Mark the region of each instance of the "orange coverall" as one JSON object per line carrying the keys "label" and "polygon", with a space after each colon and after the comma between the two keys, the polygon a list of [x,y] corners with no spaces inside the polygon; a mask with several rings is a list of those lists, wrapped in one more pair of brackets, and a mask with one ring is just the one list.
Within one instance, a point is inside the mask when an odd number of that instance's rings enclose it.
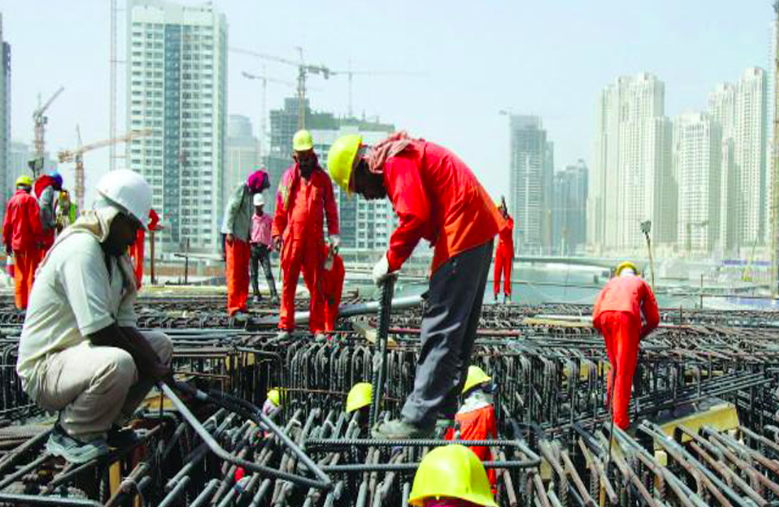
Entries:
{"label": "orange coverall", "polygon": [[6,249],[10,248],[13,252],[14,261],[15,302],[17,308],[26,309],[34,280],[35,272],[40,261],[40,252],[39,245],[42,235],[42,230],[38,202],[32,195],[22,189],[18,189],[7,205],[3,227],[3,239]]}
{"label": "orange coverall", "polygon": [[513,235],[514,222],[512,217],[508,216],[504,225],[499,234],[499,240],[495,255],[494,276],[494,295],[496,299],[500,292],[501,276],[503,274],[504,286],[504,293],[506,297],[511,298],[512,287],[511,278],[514,254]]}
{"label": "orange coverall", "polygon": [[[323,278],[322,280],[324,299],[325,332],[331,332],[335,331],[335,326],[338,314],[342,293],[345,274],[343,259],[337,254],[333,256],[333,262],[332,269],[323,271]],[[326,259],[328,255],[327,248],[324,255]]]}
{"label": "orange coverall", "polygon": [[628,428],[630,424],[628,412],[633,378],[637,362],[640,340],[653,331],[659,324],[659,312],[654,295],[649,285],[638,276],[624,276],[611,279],[600,293],[596,301],[593,313],[593,326],[603,334],[612,371],[609,375],[608,392],[613,393],[612,410],[615,424],[623,430]]}
{"label": "orange coverall", "polygon": [[[142,286],[144,268],[145,238],[145,231],[141,229],[137,231],[135,243],[129,248],[129,254],[134,263],[134,271],[137,289],[140,290]],[[149,231],[155,231],[159,222],[159,217],[155,210],[151,209],[149,213],[149,222],[148,227]]]}
{"label": "orange coverall", "polygon": [[277,195],[277,200],[272,230],[272,238],[282,237],[281,265],[283,276],[279,329],[291,333],[295,328],[294,312],[295,308],[294,302],[298,279],[302,270],[304,280],[310,294],[310,308],[309,329],[312,334],[320,333],[325,331],[324,297],[321,280],[324,262],[324,222],[326,214],[328,235],[337,235],[339,231],[338,213],[332,183],[328,175],[318,166],[306,181],[302,176],[297,162],[287,170],[282,178]]}
{"label": "orange coverall", "polygon": [[[458,439],[467,441],[488,440],[497,440],[497,426],[494,405],[484,402],[471,410],[466,402],[455,417],[455,429],[449,429],[445,437],[448,441],[455,439],[455,433],[459,432]],[[489,446],[471,446],[470,448],[479,458],[483,462],[493,461]],[[486,471],[495,494],[496,476],[494,469],[490,469]]]}

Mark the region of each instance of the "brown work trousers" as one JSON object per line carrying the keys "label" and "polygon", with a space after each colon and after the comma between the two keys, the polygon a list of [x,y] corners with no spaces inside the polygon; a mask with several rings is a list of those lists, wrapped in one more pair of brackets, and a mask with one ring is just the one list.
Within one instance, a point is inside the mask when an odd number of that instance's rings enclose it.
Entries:
{"label": "brown work trousers", "polygon": [[[148,376],[140,379],[133,359],[129,353],[121,349],[113,347],[94,346],[87,340],[80,344],[48,356],[39,368],[36,403],[47,411],[60,411],[60,424],[69,435],[82,441],[88,441],[104,435],[115,424],[120,425],[123,421],[129,419],[155,383]],[[162,332],[147,332],[143,334],[164,364],[170,364],[173,350],[170,338]]]}

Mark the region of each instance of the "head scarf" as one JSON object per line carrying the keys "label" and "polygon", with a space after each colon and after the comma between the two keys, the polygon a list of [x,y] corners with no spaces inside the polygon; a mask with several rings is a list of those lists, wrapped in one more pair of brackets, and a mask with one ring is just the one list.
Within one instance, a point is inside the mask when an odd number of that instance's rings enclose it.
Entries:
{"label": "head scarf", "polygon": [[407,131],[400,131],[393,134],[383,141],[379,143],[369,150],[365,157],[367,163],[371,172],[379,174],[383,172],[384,165],[388,159],[397,155],[403,151],[409,145],[415,141],[408,136]]}
{"label": "head scarf", "polygon": [[247,184],[250,189],[253,193],[258,193],[270,187],[269,177],[265,167],[261,167],[250,175],[247,180]]}

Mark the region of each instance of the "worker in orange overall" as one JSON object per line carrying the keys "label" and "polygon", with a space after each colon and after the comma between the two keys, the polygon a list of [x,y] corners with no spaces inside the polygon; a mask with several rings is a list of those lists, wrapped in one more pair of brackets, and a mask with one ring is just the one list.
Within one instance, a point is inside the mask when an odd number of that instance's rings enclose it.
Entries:
{"label": "worker in orange overall", "polygon": [[16,192],[7,205],[3,227],[3,240],[7,254],[14,256],[15,306],[23,310],[27,308],[29,295],[32,289],[35,274],[39,261],[39,249],[42,231],[38,203],[31,194],[32,180],[29,176],[20,176],[16,181]]}
{"label": "worker in orange overall", "polygon": [[[135,243],[129,247],[129,254],[134,264],[134,273],[137,289],[140,290],[142,286],[144,269],[145,237],[145,230],[139,229],[136,235]],[[149,216],[148,231],[156,231],[159,223],[159,216],[154,209],[150,209]]]}
{"label": "worker in orange overall", "polygon": [[342,293],[345,274],[345,269],[342,257],[338,254],[337,249],[329,245],[325,245],[325,261],[322,282],[322,287],[324,298],[325,331],[328,333],[334,332],[340,304]]}
{"label": "worker in orange overall", "polygon": [[250,175],[245,183],[239,184],[231,195],[225,208],[225,213],[221,231],[225,236],[226,281],[227,285],[227,302],[228,314],[238,320],[245,320],[247,313],[247,303],[249,295],[252,217],[254,213],[253,197],[270,187],[269,175],[264,168],[260,168]]}
{"label": "worker in orange overall", "polygon": [[495,255],[494,276],[494,299],[497,303],[500,290],[501,276],[503,276],[504,284],[504,304],[511,301],[512,287],[511,277],[514,257],[513,231],[514,227],[514,220],[509,214],[505,203],[505,199],[502,199],[501,204],[497,205],[499,211],[502,215],[505,222],[499,234],[499,240]]}
{"label": "worker in orange overall", "polygon": [[655,297],[649,285],[639,277],[637,268],[632,262],[624,262],[617,267],[615,278],[611,279],[597,297],[593,313],[593,327],[603,334],[609,359],[612,369],[609,374],[608,388],[614,423],[621,429],[626,430],[630,424],[628,412],[632,383],[637,361],[640,341],[652,332],[659,325],[659,313]]}
{"label": "worker in orange overall", "polygon": [[[466,382],[463,388],[463,402],[455,417],[455,427],[446,433],[446,439],[451,440],[455,439],[468,441],[491,440],[497,440],[497,425],[493,397],[495,388],[490,377],[480,367],[471,365],[468,370]],[[479,458],[483,462],[492,461],[493,457],[489,447],[483,446],[471,446],[470,448]],[[487,474],[494,493],[497,481],[495,471],[490,469]]]}
{"label": "worker in orange overall", "polygon": [[406,132],[398,132],[370,149],[364,148],[360,135],[346,135],[336,140],[329,151],[328,168],[332,179],[349,194],[357,193],[369,200],[389,199],[399,220],[398,226],[391,236],[388,249],[373,268],[373,280],[378,285],[399,270],[423,238],[435,246],[426,308],[421,323],[421,347],[413,391],[406,400],[399,419],[377,424],[372,430],[372,437],[382,439],[428,438],[433,435],[439,421],[451,422],[457,413],[458,399],[466,380],[467,370],[475,338],[492,257],[494,238],[505,222],[472,171],[451,151],[422,139],[411,139]]}
{"label": "worker in orange overall", "polygon": [[275,249],[280,251],[283,278],[278,341],[288,340],[295,327],[295,298],[298,279],[302,270],[304,280],[310,294],[310,307],[309,330],[319,342],[326,340],[325,329],[324,296],[321,283],[324,264],[324,222],[326,216],[329,245],[336,249],[340,244],[338,212],[332,184],[328,176],[319,165],[313,146],[313,138],[308,130],[300,130],[293,137],[294,164],[285,171],[278,189],[272,232],[272,238]]}

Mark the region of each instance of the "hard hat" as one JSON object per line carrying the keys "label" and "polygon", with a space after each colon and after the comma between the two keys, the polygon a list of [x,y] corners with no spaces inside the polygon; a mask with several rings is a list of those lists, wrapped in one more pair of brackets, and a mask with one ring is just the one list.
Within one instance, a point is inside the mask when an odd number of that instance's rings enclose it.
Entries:
{"label": "hard hat", "polygon": [[486,374],[482,369],[476,366],[469,366],[466,381],[462,391],[464,393],[476,386],[487,382],[491,381],[491,377]]}
{"label": "hard hat", "polygon": [[421,462],[415,476],[409,502],[413,506],[424,506],[425,499],[446,497],[460,499],[483,507],[497,507],[492,494],[490,484],[485,470],[482,463],[473,451],[461,445],[452,444],[435,448],[426,455]]}
{"label": "hard hat", "polygon": [[620,276],[621,272],[625,269],[627,268],[632,269],[635,274],[638,274],[638,269],[634,263],[629,261],[625,261],[618,265],[616,269],[615,274],[616,276]]}
{"label": "hard hat", "polygon": [[355,158],[362,143],[362,137],[359,135],[345,135],[336,140],[329,150],[328,157],[328,171],[332,180],[347,192],[348,197],[351,197],[350,181],[354,166]]}
{"label": "hard hat", "polygon": [[354,385],[348,394],[346,405],[346,413],[350,413],[371,404],[372,400],[372,385],[366,382],[362,382]]}
{"label": "hard hat", "polygon": [[98,193],[104,198],[121,208],[140,222],[145,230],[147,229],[149,212],[151,208],[152,190],[148,183],[140,174],[128,169],[120,169],[109,172],[102,177],[97,187]]}
{"label": "hard hat", "polygon": [[271,402],[274,406],[279,407],[281,402],[280,395],[280,391],[277,387],[272,389],[267,392],[267,397]]}
{"label": "hard hat", "polygon": [[253,197],[253,202],[254,206],[264,206],[264,197],[260,194],[255,194]]}
{"label": "hard hat", "polygon": [[293,140],[293,147],[294,151],[307,151],[313,149],[313,139],[312,135],[308,130],[302,129],[295,133]]}
{"label": "hard hat", "polygon": [[16,187],[24,186],[27,187],[32,187],[33,181],[33,180],[30,176],[26,175],[22,175],[17,178],[17,179],[15,183]]}

